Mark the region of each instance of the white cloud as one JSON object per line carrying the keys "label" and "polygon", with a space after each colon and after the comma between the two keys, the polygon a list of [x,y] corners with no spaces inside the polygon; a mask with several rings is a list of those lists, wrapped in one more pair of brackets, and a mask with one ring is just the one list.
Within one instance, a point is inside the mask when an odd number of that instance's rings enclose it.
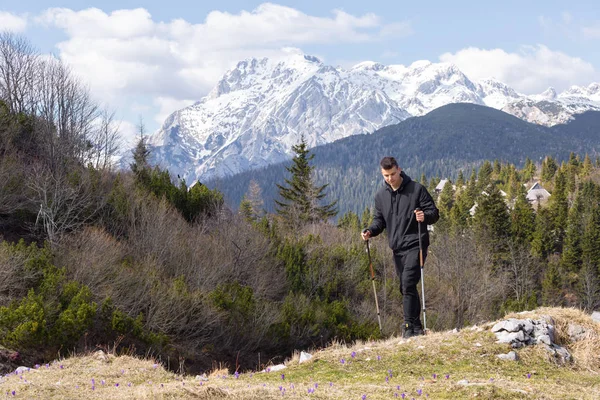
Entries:
{"label": "white cloud", "polygon": [[329,17],[312,16],[293,8],[265,2],[253,10],[234,14],[218,11],[209,12],[203,23],[193,24],[179,18],[168,22],[153,20],[151,14],[143,8],[114,11],[108,14],[96,8],[75,11],[64,8],[50,8],[35,19],[37,23],[62,29],[69,38],[57,45],[61,56],[90,86],[92,92],[102,100],[113,104],[127,96],[146,96],[159,99],[161,111],[157,118],[162,118],[167,107],[191,99],[198,100],[212,88],[225,71],[241,60],[250,57],[279,56],[284,54],[284,47],[317,44],[351,43],[375,41],[392,36],[406,36],[412,32],[409,22],[384,24],[379,16],[369,13],[357,16],[335,9]]}
{"label": "white cloud", "polygon": [[493,77],[526,94],[538,93],[551,86],[555,87],[559,92],[575,84],[584,85],[600,79],[600,72],[595,70],[592,64],[577,57],[573,57],[558,51],[553,51],[542,45],[535,46],[523,46],[518,53],[509,53],[501,49],[481,49],[472,47],[461,50],[455,53],[444,53],[439,57],[441,61],[453,63],[459,67],[470,79],[476,80]]}
{"label": "white cloud", "polygon": [[173,98],[167,97],[158,97],[154,99],[154,104],[159,108],[159,112],[156,114],[155,119],[156,122],[161,125],[170,114],[175,110],[181,109],[188,106],[192,105],[194,102],[194,100],[181,100]]}
{"label": "white cloud", "polygon": [[0,10],[0,31],[21,32],[25,31],[27,24],[27,15],[20,16],[16,15],[6,12]]}

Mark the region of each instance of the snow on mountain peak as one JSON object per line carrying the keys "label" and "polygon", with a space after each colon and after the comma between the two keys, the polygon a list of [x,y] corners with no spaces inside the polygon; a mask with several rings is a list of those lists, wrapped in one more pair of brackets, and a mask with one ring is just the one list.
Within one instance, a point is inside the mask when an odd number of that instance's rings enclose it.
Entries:
{"label": "snow on mountain peak", "polygon": [[377,62],[371,61],[364,61],[355,65],[351,68],[352,71],[367,70],[379,71],[385,69],[385,65],[382,64]]}
{"label": "snow on mountain peak", "polygon": [[326,65],[318,58],[291,48],[285,50],[284,55],[276,58],[250,58],[239,62],[225,74],[209,94],[193,105],[177,111],[169,116],[159,131],[149,138],[155,161],[190,182],[231,174],[285,160],[291,156],[291,148],[303,134],[311,147],[324,144],[353,134],[369,133],[412,116],[422,115],[436,108],[450,103],[465,102],[485,105],[505,111],[531,122],[549,125],[566,122],[573,114],[591,109],[600,109],[600,85],[595,83],[583,88],[575,86],[558,95],[552,88],[537,96],[524,96],[496,79],[487,79],[474,83],[452,63],[432,63],[426,60],[417,61],[409,65],[385,65],[371,61],[362,62],[347,70]]}
{"label": "snow on mountain peak", "polygon": [[552,100],[556,99],[557,95],[556,90],[552,87],[550,87],[540,94],[540,97],[547,100]]}

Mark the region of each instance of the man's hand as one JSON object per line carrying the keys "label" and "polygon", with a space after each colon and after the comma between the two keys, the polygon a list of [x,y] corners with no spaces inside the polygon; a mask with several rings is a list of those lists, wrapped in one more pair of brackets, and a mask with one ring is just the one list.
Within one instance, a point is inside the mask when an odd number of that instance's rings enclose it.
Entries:
{"label": "man's hand", "polygon": [[422,210],[418,209],[417,208],[414,212],[416,217],[417,222],[421,223],[425,221],[424,213]]}
{"label": "man's hand", "polygon": [[367,229],[364,229],[361,233],[361,236],[364,241],[368,241],[371,236],[371,232]]}

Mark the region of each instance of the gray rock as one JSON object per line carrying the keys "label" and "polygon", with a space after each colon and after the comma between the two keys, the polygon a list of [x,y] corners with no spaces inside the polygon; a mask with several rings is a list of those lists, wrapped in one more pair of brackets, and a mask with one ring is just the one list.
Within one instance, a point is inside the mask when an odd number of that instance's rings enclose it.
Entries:
{"label": "gray rock", "polygon": [[553,325],[550,325],[542,321],[541,323],[534,326],[533,337],[536,338],[545,335],[549,336],[550,339],[553,343],[555,340],[555,330]]}
{"label": "gray rock", "polygon": [[543,343],[549,346],[553,344],[553,343],[550,338],[549,335],[541,335],[536,338],[536,343]]}
{"label": "gray rock", "polygon": [[563,365],[572,361],[572,357],[568,350],[563,347],[554,344],[550,346],[543,344],[544,348],[552,355],[554,359],[558,364]]}
{"label": "gray rock", "polygon": [[525,336],[523,332],[522,331],[514,332],[509,332],[501,331],[496,333],[495,333],[497,340],[498,338],[497,343],[510,343],[514,341],[518,341],[522,342],[525,341]]}
{"label": "gray rock", "polygon": [[512,343],[511,341],[511,347],[515,349],[517,349],[526,346],[526,342],[517,341],[513,341]]}
{"label": "gray rock", "polygon": [[555,322],[551,316],[547,315],[543,315],[539,318],[548,325],[555,325]]}
{"label": "gray rock", "polygon": [[572,357],[569,351],[565,348],[560,346],[554,345],[554,348],[556,356],[560,364],[564,364],[568,363],[572,361]]}
{"label": "gray rock", "polygon": [[512,361],[518,361],[519,359],[518,354],[514,351],[510,351],[509,353],[505,354],[501,354],[497,355],[497,357],[503,360]]}
{"label": "gray rock", "polygon": [[507,320],[499,322],[492,327],[492,332],[498,332],[504,330],[510,332],[518,332],[521,328],[523,326],[523,322],[524,321],[512,318]]}
{"label": "gray rock", "polygon": [[587,331],[586,332],[585,328],[577,324],[569,324],[567,329],[567,333],[569,337],[572,342],[576,342],[585,339]]}
{"label": "gray rock", "polygon": [[600,311],[594,311],[591,315],[592,320],[598,323],[600,323]]}
{"label": "gray rock", "polygon": [[303,351],[302,350],[300,355],[299,362],[300,363],[302,363],[308,361],[312,358],[312,355]]}
{"label": "gray rock", "polygon": [[462,385],[465,386],[469,385],[469,381],[465,379],[463,380],[461,380],[457,382],[458,385]]}
{"label": "gray rock", "polygon": [[523,322],[523,326],[522,328],[525,333],[530,334],[532,333],[534,329],[534,325],[531,319],[528,319]]}

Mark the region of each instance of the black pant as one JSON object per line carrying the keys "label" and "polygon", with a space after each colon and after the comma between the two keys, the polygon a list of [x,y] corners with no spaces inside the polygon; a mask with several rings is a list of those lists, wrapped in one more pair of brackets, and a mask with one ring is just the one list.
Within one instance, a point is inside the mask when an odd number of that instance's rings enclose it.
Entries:
{"label": "black pant", "polygon": [[[422,329],[420,318],[421,307],[419,295],[417,288],[421,276],[419,256],[419,247],[407,250],[400,250],[394,251],[394,261],[397,274],[400,280],[400,290],[403,296],[403,301],[404,321],[412,327],[417,327]],[[423,263],[427,254],[427,248],[423,248]]]}

